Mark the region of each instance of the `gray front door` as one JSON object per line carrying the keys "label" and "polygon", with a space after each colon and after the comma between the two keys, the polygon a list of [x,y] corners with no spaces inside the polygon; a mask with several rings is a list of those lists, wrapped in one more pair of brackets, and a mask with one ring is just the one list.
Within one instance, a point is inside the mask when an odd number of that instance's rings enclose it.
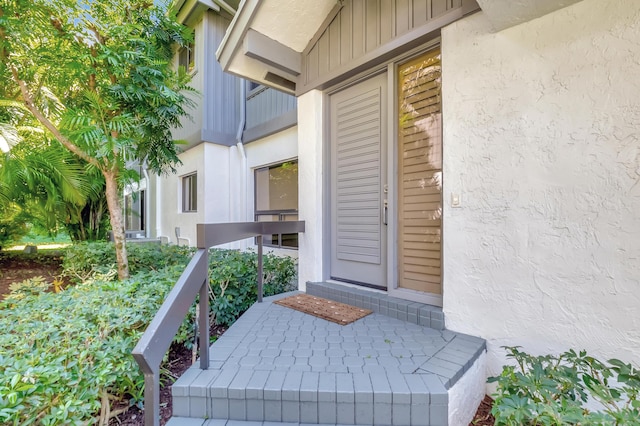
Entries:
{"label": "gray front door", "polygon": [[330,96],[331,178],[331,278],[366,285],[387,288],[387,253],[386,200],[385,187],[387,183],[386,126],[387,119],[386,104],[386,74],[381,74],[342,90]]}

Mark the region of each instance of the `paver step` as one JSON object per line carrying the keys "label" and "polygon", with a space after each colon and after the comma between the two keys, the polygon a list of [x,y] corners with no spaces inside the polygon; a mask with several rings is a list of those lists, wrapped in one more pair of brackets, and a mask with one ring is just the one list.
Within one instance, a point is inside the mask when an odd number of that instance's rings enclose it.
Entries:
{"label": "paver step", "polygon": [[237,423],[211,423],[213,419],[224,421],[252,421],[247,425],[288,424],[294,424],[441,425],[446,425],[448,416],[448,389],[457,382],[485,348],[485,340],[444,330],[438,330],[375,313],[346,326],[333,323],[271,303],[279,295],[252,306],[210,349],[211,368],[203,371],[192,366],[173,386],[173,412],[176,418],[188,418],[198,421],[211,420],[207,425],[232,425]]}
{"label": "paver step", "polygon": [[[263,422],[259,421],[246,421],[236,420],[214,419],[197,419],[185,417],[172,417],[166,426],[308,426],[308,423],[273,422],[267,421]],[[350,426],[345,424],[324,424],[316,426]]]}

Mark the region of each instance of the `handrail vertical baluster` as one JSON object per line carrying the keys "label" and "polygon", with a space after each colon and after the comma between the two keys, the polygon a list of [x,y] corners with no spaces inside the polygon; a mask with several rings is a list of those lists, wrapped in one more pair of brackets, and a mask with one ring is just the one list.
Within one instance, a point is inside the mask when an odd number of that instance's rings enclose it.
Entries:
{"label": "handrail vertical baluster", "polygon": [[[199,326],[200,334],[199,338],[200,348],[200,369],[209,369],[209,347],[210,317],[209,310],[210,312],[209,299],[209,285],[208,268],[203,279],[203,283],[199,293],[200,300],[199,307]],[[205,255],[205,262],[208,266],[208,250]]]}
{"label": "handrail vertical baluster", "polygon": [[263,299],[263,236],[259,235],[257,238],[258,252],[258,262],[257,281],[258,303],[262,303]]}

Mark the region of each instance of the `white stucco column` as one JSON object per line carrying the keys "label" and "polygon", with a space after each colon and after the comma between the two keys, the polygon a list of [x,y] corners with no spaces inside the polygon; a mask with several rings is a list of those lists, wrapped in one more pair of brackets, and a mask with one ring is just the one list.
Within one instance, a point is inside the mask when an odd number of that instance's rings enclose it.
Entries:
{"label": "white stucco column", "polygon": [[299,246],[299,289],[304,292],[307,281],[318,281],[323,279],[323,264],[324,245],[323,234],[324,198],[323,183],[324,177],[323,170],[325,166],[323,150],[324,130],[323,123],[324,105],[322,92],[315,90],[298,97],[298,138],[299,186],[299,219],[306,221],[306,231],[300,235]]}

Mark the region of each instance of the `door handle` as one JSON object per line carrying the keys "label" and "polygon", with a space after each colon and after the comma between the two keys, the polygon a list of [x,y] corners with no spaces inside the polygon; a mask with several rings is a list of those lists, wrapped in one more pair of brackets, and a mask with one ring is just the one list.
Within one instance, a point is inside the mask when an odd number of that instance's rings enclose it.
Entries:
{"label": "door handle", "polygon": [[383,224],[386,225],[388,224],[388,201],[385,199],[383,202]]}

